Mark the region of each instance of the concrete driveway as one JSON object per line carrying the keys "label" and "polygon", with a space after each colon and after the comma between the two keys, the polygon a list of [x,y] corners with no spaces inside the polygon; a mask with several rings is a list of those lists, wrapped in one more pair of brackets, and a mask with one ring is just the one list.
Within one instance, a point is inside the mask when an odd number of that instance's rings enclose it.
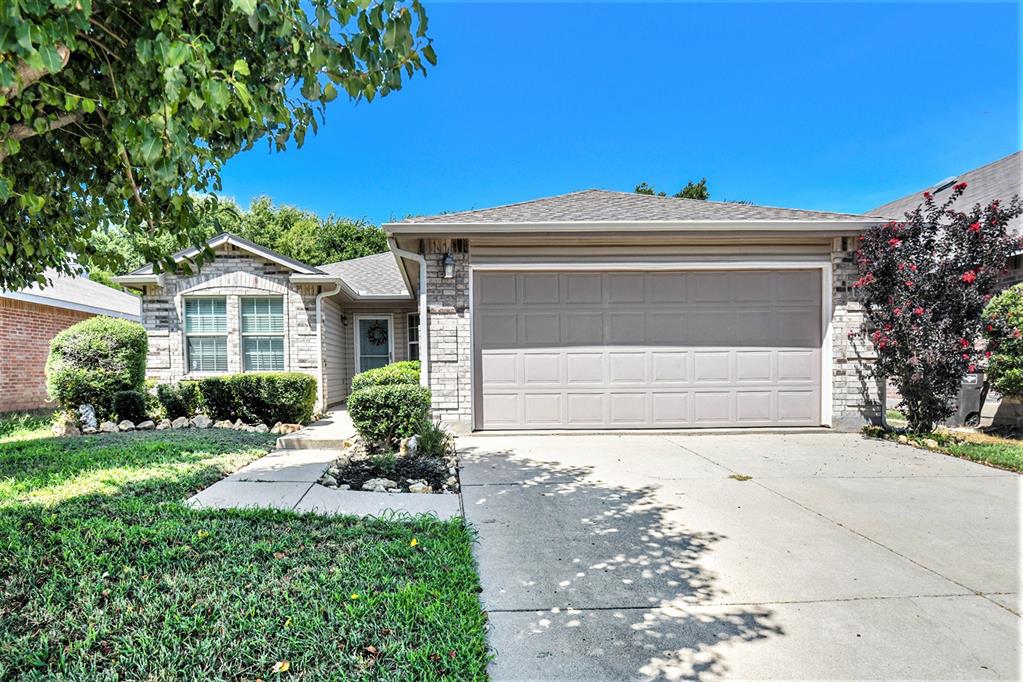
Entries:
{"label": "concrete driveway", "polygon": [[496,658],[491,670],[494,679],[867,678],[1018,678],[1020,645],[1020,476],[909,447],[838,433],[750,434],[736,435],[574,435],[472,436],[460,439],[465,516],[480,532],[476,550]]}

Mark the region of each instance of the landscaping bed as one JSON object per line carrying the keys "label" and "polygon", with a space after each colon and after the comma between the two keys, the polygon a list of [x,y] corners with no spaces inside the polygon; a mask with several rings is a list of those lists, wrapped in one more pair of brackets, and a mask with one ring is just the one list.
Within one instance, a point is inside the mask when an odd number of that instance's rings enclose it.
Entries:
{"label": "landscaping bed", "polygon": [[346,441],[339,457],[328,468],[318,483],[332,489],[372,491],[376,492],[437,493],[456,494],[459,490],[456,453],[450,436],[446,436],[442,451],[423,452],[416,444],[416,440],[404,439],[396,452],[389,452],[387,448],[376,445],[367,445],[360,435]]}
{"label": "landscaping bed", "polygon": [[388,521],[307,515],[265,510],[232,511],[194,510],[182,503],[185,498],[269,451],[274,435],[211,429],[100,434],[87,438],[36,437],[0,444],[0,590],[0,679],[393,679],[484,679],[487,660],[485,618],[478,601],[479,581],[472,562],[470,532],[460,521],[444,522],[429,518]]}
{"label": "landscaping bed", "polygon": [[869,426],[864,432],[869,436],[906,444],[965,459],[997,468],[1023,473],[1023,442],[1016,437],[1006,437],[1019,434],[1001,433],[994,430],[990,432],[946,429],[942,427],[929,434],[919,434],[905,433]]}

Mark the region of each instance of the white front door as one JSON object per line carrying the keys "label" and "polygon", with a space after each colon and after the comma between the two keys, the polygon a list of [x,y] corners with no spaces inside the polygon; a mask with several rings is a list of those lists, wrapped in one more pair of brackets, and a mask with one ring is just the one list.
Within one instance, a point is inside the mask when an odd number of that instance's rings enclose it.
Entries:
{"label": "white front door", "polygon": [[357,373],[384,366],[390,363],[393,356],[393,342],[391,317],[360,317],[356,318],[355,342],[357,362]]}

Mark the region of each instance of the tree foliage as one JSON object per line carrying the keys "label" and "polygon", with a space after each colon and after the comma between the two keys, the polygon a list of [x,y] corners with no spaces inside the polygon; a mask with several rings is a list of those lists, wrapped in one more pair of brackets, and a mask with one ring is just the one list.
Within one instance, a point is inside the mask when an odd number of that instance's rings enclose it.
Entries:
{"label": "tree foliage", "polygon": [[988,342],[986,353],[990,359],[987,374],[992,386],[1002,394],[1017,397],[1023,396],[1023,311],[1023,284],[1018,284],[1003,291],[993,298],[984,311],[984,334]]}
{"label": "tree foliage", "polygon": [[198,198],[220,189],[220,170],[225,160],[263,140],[277,151],[302,144],[308,132],[315,132],[328,104],[342,91],[352,100],[370,100],[401,88],[404,80],[436,60],[427,31],[427,17],[419,0],[110,0],[6,0],[0,8],[0,288],[16,289],[43,278],[45,267],[70,274],[77,263],[114,271],[122,269],[115,253],[96,249],[94,238],[98,228],[113,223],[138,242],[143,259],[169,267],[167,240],[176,248],[201,242],[204,227],[219,210],[216,199]]}
{"label": "tree foliage", "polygon": [[[330,217],[322,219],[314,213],[288,205],[276,206],[269,197],[262,196],[253,200],[248,210],[240,210],[233,202],[221,200],[217,204],[217,212],[205,211],[195,234],[197,238],[204,241],[222,232],[230,232],[284,255],[314,266],[384,252],[388,247],[384,232],[370,223],[354,219]],[[175,235],[166,233],[159,235],[144,245],[129,231],[119,226],[98,229],[93,236],[96,251],[108,254],[108,259],[123,264],[118,273],[94,267],[90,272],[90,279],[112,286],[112,277],[135,269],[149,262],[145,253],[154,251],[170,253],[176,248]]]}
{"label": "tree foliage", "polygon": [[[672,196],[676,198],[681,198],[701,200],[708,200],[710,196],[707,186],[706,176],[696,183],[690,181],[682,188]],[[645,182],[641,182],[634,188],[634,192],[640,194],[665,197],[666,193],[662,191],[655,191],[654,187]]]}
{"label": "tree foliage", "polygon": [[910,430],[924,433],[952,414],[963,374],[974,370],[982,355],[975,345],[981,329],[981,316],[1009,256],[1020,247],[1019,239],[1007,233],[1008,222],[1022,210],[1017,196],[1006,209],[997,201],[962,212],[952,209],[952,204],[962,195],[967,183],[958,183],[945,203],[938,205],[930,193],[924,193],[924,202],[902,220],[870,228],[860,238],[861,244],[855,256],[862,276],[854,285],[864,305],[872,341],[877,353],[876,370],[880,376],[893,380],[898,387]]}

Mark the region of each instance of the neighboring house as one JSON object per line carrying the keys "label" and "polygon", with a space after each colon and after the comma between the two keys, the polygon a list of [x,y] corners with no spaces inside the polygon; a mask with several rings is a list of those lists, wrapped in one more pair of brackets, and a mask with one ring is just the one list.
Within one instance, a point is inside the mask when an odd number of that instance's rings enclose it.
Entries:
{"label": "neighboring house", "polygon": [[[985,206],[996,199],[1006,205],[1013,197],[1023,195],[1023,152],[1017,152],[971,171],[948,177],[935,185],[923,188],[907,196],[870,210],[868,214],[903,220],[905,213],[916,209],[923,201],[922,193],[929,190],[937,203],[942,204],[955,183],[966,182],[969,186],[953,207],[961,211],[967,211],[978,203]],[[1002,283],[1003,288],[1023,281],[1023,253],[1017,253],[1010,261]],[[1016,216],[1008,228],[1013,233],[1023,238],[1023,216]]]}
{"label": "neighboring house", "polygon": [[[829,426],[846,429],[880,419],[878,384],[868,376],[873,349],[858,333],[863,317],[850,285],[858,276],[853,258],[858,233],[881,218],[590,190],[494,208],[413,219],[385,225],[392,253],[316,267],[288,259],[230,234],[219,235],[209,242],[218,257],[195,275],[157,274],[148,267],[116,280],[143,291],[143,318],[150,335],[149,375],[164,381],[260,368],[305,371],[320,379],[321,405],[337,404],[347,395],[351,374],[393,360],[420,356],[423,381],[432,389],[434,416],[460,429],[608,429],[714,427]],[[180,262],[198,253],[194,250],[175,255]]]}
{"label": "neighboring house", "polygon": [[52,283],[46,287],[34,286],[14,292],[0,291],[0,412],[35,409],[48,407],[45,377],[45,366],[51,341],[59,332],[80,321],[96,315],[119,317],[136,321],[140,320],[140,298],[92,281],[85,276],[77,277],[47,273]]}

